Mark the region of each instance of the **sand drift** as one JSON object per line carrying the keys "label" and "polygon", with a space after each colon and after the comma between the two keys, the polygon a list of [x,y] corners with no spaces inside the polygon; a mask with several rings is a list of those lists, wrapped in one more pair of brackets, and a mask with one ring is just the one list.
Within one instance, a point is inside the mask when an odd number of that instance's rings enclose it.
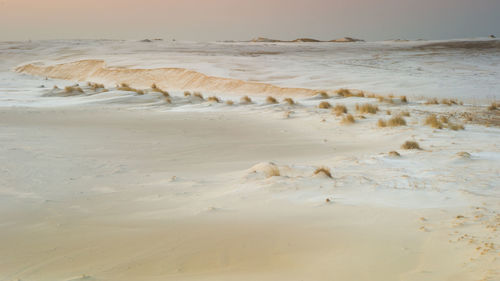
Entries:
{"label": "sand drift", "polygon": [[134,87],[150,87],[153,83],[163,88],[178,90],[189,90],[214,92],[224,94],[238,94],[283,95],[306,96],[315,94],[317,90],[301,88],[293,88],[281,87],[265,83],[249,82],[236,79],[209,76],[195,71],[181,68],[134,69],[107,67],[104,61],[100,60],[83,60],[79,61],[48,66],[41,66],[33,64],[24,65],[16,68],[17,72],[24,73],[58,79],[84,81],[91,81],[100,83],[111,84],[126,83]]}

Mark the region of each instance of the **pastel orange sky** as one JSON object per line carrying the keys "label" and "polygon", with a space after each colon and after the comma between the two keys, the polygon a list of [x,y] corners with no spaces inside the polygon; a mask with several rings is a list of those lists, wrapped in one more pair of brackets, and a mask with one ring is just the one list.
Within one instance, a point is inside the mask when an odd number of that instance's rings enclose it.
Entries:
{"label": "pastel orange sky", "polygon": [[500,0],[318,0],[140,0],[0,0],[0,40],[85,38],[138,39],[155,37],[202,41],[219,40],[243,40],[261,36],[282,39],[293,39],[299,37],[312,37],[320,39],[331,39],[345,36],[349,36],[371,40],[402,38],[416,39],[421,38],[427,39],[477,37],[500,33]]}

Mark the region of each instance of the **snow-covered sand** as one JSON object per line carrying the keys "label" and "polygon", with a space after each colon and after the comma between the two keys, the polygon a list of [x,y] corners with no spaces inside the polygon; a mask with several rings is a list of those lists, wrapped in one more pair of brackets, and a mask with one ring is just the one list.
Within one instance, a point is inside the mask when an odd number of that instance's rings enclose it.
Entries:
{"label": "snow-covered sand", "polygon": [[[425,43],[358,43],[346,45],[219,43],[191,43],[92,41],[1,42],[0,94],[0,280],[406,280],[497,280],[500,276],[499,228],[500,224],[500,162],[498,110],[488,110],[485,105],[498,96],[498,49],[433,51],[423,50],[425,61],[398,49]],[[232,92],[212,85],[185,89],[146,74],[136,81],[122,81],[113,76],[78,76],[75,69],[55,72],[61,80],[46,69],[37,69],[39,77],[13,71],[18,67],[29,63],[58,64],[85,59],[104,59],[109,66],[146,69],[178,67],[213,76],[275,85],[281,88],[326,89],[331,95],[326,100],[312,91],[252,93],[252,87]],[[358,67],[347,67],[340,73],[340,61],[370,56],[378,52],[392,62],[374,58],[377,66],[361,75]],[[341,97],[333,91],[342,86],[394,96],[390,102],[366,97]],[[449,123],[464,124],[466,130],[434,129],[422,123],[432,113],[449,118]],[[355,124],[343,124],[341,116],[317,107],[324,100],[333,106],[343,104],[356,120]],[[465,105],[425,104],[424,90],[433,92],[427,97],[460,98]],[[405,113],[406,126],[379,128],[376,123]],[[184,96],[183,90],[201,90],[205,96],[218,95],[220,103]],[[367,102],[380,108],[377,114],[361,113],[354,108]],[[115,89],[114,84],[125,82],[146,92],[142,94]],[[170,92],[170,104],[161,93],[147,88],[152,81]],[[413,70],[427,64],[435,75],[413,76]],[[439,72],[469,60],[476,64],[458,71]],[[107,91],[92,89],[83,81],[105,82]],[[422,150],[400,149],[407,140],[417,141]],[[78,82],[83,91],[65,92],[64,87]],[[463,60],[443,61],[468,52],[474,53]],[[241,104],[239,100],[247,92],[253,100],[250,104]],[[331,178],[315,169],[324,166],[331,170]],[[264,99],[273,94],[280,103],[268,104]],[[297,104],[291,106],[281,101],[291,96]],[[408,95],[409,103],[399,101],[402,94]],[[408,68],[384,68],[399,63]],[[353,81],[345,83],[338,77],[347,77]],[[457,82],[462,90],[453,95]],[[401,156],[390,156],[389,151],[397,151]],[[438,67],[428,61],[442,61]],[[406,84],[419,86],[406,90]],[[246,71],[235,71],[238,64]],[[466,92],[473,87],[482,91]]]}

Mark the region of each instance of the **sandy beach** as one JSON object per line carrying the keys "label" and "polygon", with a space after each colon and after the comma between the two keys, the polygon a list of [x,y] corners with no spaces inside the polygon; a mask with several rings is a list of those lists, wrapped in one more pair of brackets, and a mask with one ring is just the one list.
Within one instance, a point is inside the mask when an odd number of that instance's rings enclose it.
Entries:
{"label": "sandy beach", "polygon": [[[278,78],[283,73],[275,72],[258,81],[243,80],[243,74],[222,76],[217,71],[181,81],[163,67],[175,67],[168,59],[180,61],[181,57],[169,58],[147,67],[136,65],[143,53],[133,52],[121,63],[134,65],[116,67],[117,55],[106,64],[117,68],[83,69],[78,62],[99,51],[79,46],[56,55],[36,58],[31,52],[24,53],[19,43],[3,43],[17,55],[5,55],[0,84],[0,281],[139,280],[436,280],[497,280],[500,276],[500,204],[499,109],[491,109],[491,96],[471,96],[462,100],[448,97],[395,94],[354,90],[340,91],[326,82],[319,88],[310,88],[309,83]],[[66,43],[41,42],[39,46],[41,55],[54,47],[49,44],[70,45]],[[409,141],[417,143],[420,149],[407,149],[402,145]],[[240,100],[247,93],[251,101]],[[450,93],[451,83],[443,86]],[[458,81],[459,76],[446,79]],[[430,83],[422,88],[436,87]]]}

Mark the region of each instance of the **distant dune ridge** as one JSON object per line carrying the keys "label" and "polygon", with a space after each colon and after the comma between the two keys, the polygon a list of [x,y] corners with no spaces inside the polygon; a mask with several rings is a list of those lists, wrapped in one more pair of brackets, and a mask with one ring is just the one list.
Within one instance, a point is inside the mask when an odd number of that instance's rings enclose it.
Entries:
{"label": "distant dune ridge", "polygon": [[311,38],[298,38],[294,40],[288,41],[289,40],[284,40],[272,39],[263,37],[259,37],[251,40],[250,42],[257,42],[278,43],[278,42],[285,43],[289,43],[306,42],[310,43],[327,42],[336,42],[340,43],[353,42],[365,42],[363,41],[365,40],[348,37],[344,37],[342,38],[325,41],[315,39]]}
{"label": "distant dune ridge", "polygon": [[317,90],[302,88],[287,88],[264,83],[241,81],[243,80],[210,76],[191,70],[180,68],[133,69],[123,68],[107,67],[103,60],[82,60],[78,61],[48,66],[29,64],[16,68],[17,72],[24,73],[58,79],[96,82],[100,83],[113,84],[125,83],[137,88],[149,88],[151,84],[155,84],[162,88],[173,90],[187,90],[204,91],[233,94],[288,95],[300,95],[307,96],[316,94]]}

